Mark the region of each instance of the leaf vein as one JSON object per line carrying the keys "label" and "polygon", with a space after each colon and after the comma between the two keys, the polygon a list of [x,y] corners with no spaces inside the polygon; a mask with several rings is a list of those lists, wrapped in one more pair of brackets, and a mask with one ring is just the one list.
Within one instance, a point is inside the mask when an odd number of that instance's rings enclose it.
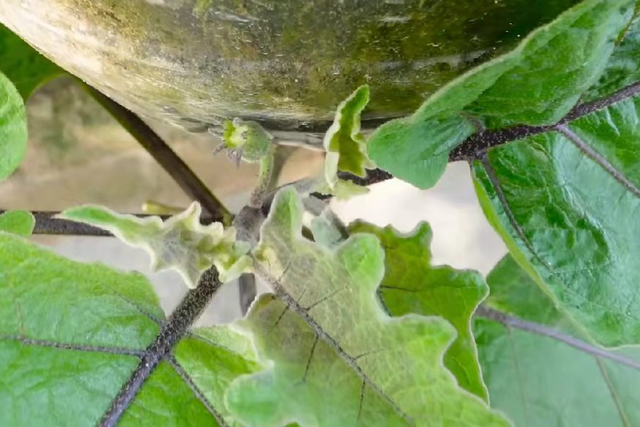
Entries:
{"label": "leaf vein", "polygon": [[125,348],[100,346],[85,345],[65,343],[60,342],[36,339],[23,336],[4,335],[0,335],[0,341],[13,341],[28,346],[36,346],[75,351],[93,352],[117,355],[125,355],[129,356],[142,357],[144,353],[142,350],[129,349]]}
{"label": "leaf vein", "polygon": [[171,366],[186,383],[194,394],[214,417],[218,423],[220,427],[228,427],[228,425],[221,414],[215,409],[210,401],[206,397],[202,391],[195,383],[191,377],[175,358],[173,355],[168,355],[167,359]]}

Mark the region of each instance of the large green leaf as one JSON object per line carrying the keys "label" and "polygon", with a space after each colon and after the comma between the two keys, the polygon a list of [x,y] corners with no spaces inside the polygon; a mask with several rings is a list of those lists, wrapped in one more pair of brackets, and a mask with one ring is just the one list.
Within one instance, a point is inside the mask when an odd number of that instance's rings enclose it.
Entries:
{"label": "large green leaf", "polygon": [[64,72],[61,69],[40,54],[29,45],[0,23],[0,72],[5,73],[8,78],[14,83],[21,95],[25,100],[41,85],[58,76]]}
{"label": "large green leaf", "polygon": [[[286,189],[277,195],[270,215],[262,228],[260,244],[256,252],[256,271],[272,285],[275,291],[287,304],[288,309],[302,317],[313,329],[319,340],[328,345],[358,376],[364,393],[377,393],[385,403],[413,425],[432,425],[449,424],[462,426],[493,425],[509,425],[508,421],[488,408],[482,400],[459,387],[453,376],[443,365],[443,356],[455,338],[455,330],[442,318],[421,316],[414,314],[392,318],[385,313],[375,293],[384,276],[384,253],[378,239],[372,235],[359,233],[333,250],[305,239],[301,234],[303,208],[300,200],[294,190]],[[277,394],[276,383],[250,386],[256,405],[264,398],[265,390]],[[293,417],[303,411],[308,403],[306,399],[289,405],[305,405],[298,408],[289,407],[289,416]],[[323,395],[309,403],[323,405]],[[250,399],[251,393],[246,393],[244,397]],[[301,361],[310,360],[305,356]]]}
{"label": "large green leaf", "polygon": [[403,236],[390,226],[383,229],[369,224],[359,222],[349,226],[350,233],[372,233],[379,238],[385,253],[385,274],[378,291],[380,298],[391,315],[398,316],[414,313],[429,316],[440,316],[447,320],[456,328],[457,337],[444,355],[444,364],[456,377],[461,387],[487,400],[487,391],[482,379],[470,323],[473,314],[480,303],[488,295],[488,287],[480,274],[470,271],[460,271],[447,266],[434,267],[431,263],[432,255],[430,249],[432,234],[430,226],[425,223],[420,225],[409,235]]}
{"label": "large green leaf", "polygon": [[[506,412],[518,426],[547,427],[552,425],[629,427],[640,424],[640,348],[628,348],[610,353],[574,338],[582,335],[573,326],[573,321],[563,312],[555,308],[552,302],[517,264],[511,257],[506,257],[487,278],[492,292],[486,304],[508,316],[518,316],[502,323],[487,319],[477,319],[475,331],[484,376],[490,391],[492,405]],[[539,333],[540,326],[545,330],[554,330],[565,335],[564,341]]]}
{"label": "large green leaf", "polygon": [[[81,264],[67,260],[16,237],[0,232],[0,426],[89,426],[96,425],[139,364],[160,332],[164,316],[149,282],[142,275],[120,273],[98,264]],[[182,340],[151,374],[122,418],[122,425],[172,425],[177,426],[216,425],[216,416],[234,424],[223,403],[224,392],[230,382],[238,376],[254,371],[257,364],[251,360],[247,339],[225,328],[195,331]]]}
{"label": "large green leaf", "polygon": [[412,116],[389,123],[379,128],[371,138],[368,148],[369,155],[380,167],[421,188],[428,188],[435,184],[444,171],[451,150],[460,144],[479,127],[486,126],[490,128],[515,124],[548,125],[556,123],[568,113],[586,90],[596,82],[604,70],[620,36],[626,29],[633,15],[635,0],[586,0],[564,13],[553,22],[534,31],[513,51],[472,71],[451,83],[428,99]]}
{"label": "large green leaf", "polygon": [[9,175],[19,166],[23,159],[26,151],[27,139],[27,130],[26,115],[23,101],[13,84],[0,72],[0,181]]}
{"label": "large green leaf", "polygon": [[640,343],[640,269],[638,265],[640,250],[640,217],[636,214],[640,208],[640,98],[622,101],[549,132],[491,149],[483,160],[474,162],[474,177],[482,205],[491,222],[504,238],[513,254],[561,308],[579,324],[583,325],[597,341],[607,346]]}

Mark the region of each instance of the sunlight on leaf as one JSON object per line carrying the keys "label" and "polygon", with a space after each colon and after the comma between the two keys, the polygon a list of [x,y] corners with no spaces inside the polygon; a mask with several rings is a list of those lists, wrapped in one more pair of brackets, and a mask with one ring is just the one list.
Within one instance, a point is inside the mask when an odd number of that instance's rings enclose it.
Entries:
{"label": "sunlight on leaf", "polygon": [[[301,234],[303,208],[298,195],[290,188],[277,194],[270,216],[262,228],[261,240],[255,254],[257,260],[256,271],[272,285],[276,294],[283,298],[290,310],[301,316],[312,326],[320,341],[326,344],[358,374],[364,393],[376,393],[401,416],[415,425],[434,425],[450,423],[461,426],[496,425],[509,425],[508,421],[497,413],[491,411],[482,400],[460,388],[452,375],[443,365],[443,357],[455,338],[455,329],[445,320],[436,316],[428,317],[413,314],[392,318],[384,312],[376,293],[384,274],[384,252],[377,237],[369,234],[355,235],[333,250],[304,239]],[[269,385],[268,381],[258,390],[256,385],[248,385],[247,398],[254,389],[257,406]],[[304,408],[289,408],[293,416]],[[323,405],[322,395],[312,403]],[[270,393],[279,393],[274,384]],[[347,401],[344,405],[354,405],[359,402]],[[313,360],[313,355],[303,360]],[[243,404],[250,405],[251,399]]]}
{"label": "sunlight on leaf", "polygon": [[640,145],[640,99],[636,97],[625,100],[567,124],[561,131],[549,132],[490,149],[484,160],[473,162],[472,172],[478,196],[486,216],[520,264],[526,268],[544,292],[552,297],[555,304],[586,329],[591,337],[603,345],[613,347],[628,344],[640,344],[640,299],[637,292],[640,275],[638,264],[640,225],[637,213],[640,208]]}
{"label": "sunlight on leaf", "polygon": [[144,249],[151,257],[151,268],[155,271],[173,269],[181,275],[190,288],[194,288],[202,274],[214,264],[219,271],[221,280],[226,282],[237,278],[251,266],[251,259],[245,255],[250,249],[246,243],[236,241],[236,230],[232,227],[225,229],[221,223],[215,223],[205,226],[200,223],[201,209],[200,205],[194,202],[188,209],[164,222],[158,217],[139,218],[131,215],[122,215],[103,207],[89,206],[69,209],[61,214],[60,218],[86,223],[108,231],[130,246]]}
{"label": "sunlight on leaf", "polygon": [[410,425],[383,399],[369,387],[364,387],[362,381],[347,363],[339,357],[331,346],[319,339],[312,327],[307,324],[301,316],[287,309],[285,304],[268,293],[254,303],[246,319],[240,321],[239,326],[253,337],[259,355],[268,367],[262,372],[238,379],[229,389],[227,400],[232,411],[248,426],[277,427],[296,422],[303,426],[373,426],[386,427]]}

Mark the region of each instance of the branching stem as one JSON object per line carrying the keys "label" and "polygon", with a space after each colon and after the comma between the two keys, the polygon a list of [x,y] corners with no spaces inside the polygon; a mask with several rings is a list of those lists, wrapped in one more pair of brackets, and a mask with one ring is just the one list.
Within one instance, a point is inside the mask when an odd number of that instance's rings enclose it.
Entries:
{"label": "branching stem", "polygon": [[[132,403],[141,389],[160,363],[171,357],[172,350],[187,333],[192,324],[198,319],[215,294],[222,285],[219,279],[217,270],[213,267],[204,273],[197,287],[190,291],[164,325],[155,341],[147,348],[138,365],[107,410],[100,423],[100,427],[115,427],[122,416]],[[213,413],[219,422],[224,422],[219,417],[217,413]]]}

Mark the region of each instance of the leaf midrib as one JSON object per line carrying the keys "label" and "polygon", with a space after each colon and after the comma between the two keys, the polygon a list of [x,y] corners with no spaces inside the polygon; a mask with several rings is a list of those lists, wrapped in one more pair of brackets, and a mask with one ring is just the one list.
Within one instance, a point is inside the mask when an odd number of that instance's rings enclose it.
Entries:
{"label": "leaf midrib", "polygon": [[481,159],[489,149],[495,147],[536,135],[556,130],[565,125],[625,100],[640,94],[640,80],[627,86],[609,95],[596,100],[579,104],[575,107],[563,118],[555,124],[535,126],[529,125],[520,125],[504,128],[487,130],[475,133],[457,147],[451,151],[449,158],[450,162],[463,160],[469,162]]}
{"label": "leaf midrib", "polygon": [[135,400],[138,393],[162,361],[167,361],[170,365],[187,384],[194,394],[216,420],[221,427],[227,427],[226,423],[222,417],[205,397],[204,393],[199,389],[189,375],[175,359],[172,352],[175,347],[184,337],[189,335],[189,329],[200,316],[218,289],[222,286],[216,269],[213,267],[204,273],[197,287],[189,292],[165,324],[162,325],[160,333],[144,352],[138,365],[123,386],[118,394],[111,402],[99,423],[100,427],[115,427],[125,412]]}
{"label": "leaf midrib", "polygon": [[[476,311],[475,316],[487,319],[506,326],[559,341],[577,350],[595,357],[601,357],[632,369],[640,371],[640,363],[632,359],[605,350],[580,339],[564,333],[552,327],[542,324],[525,320],[502,311],[483,305]],[[563,317],[568,320],[567,315],[562,312],[560,312]]]}
{"label": "leaf midrib", "polygon": [[[601,359],[609,360],[615,363],[628,368],[640,371],[640,363],[632,359],[602,349],[546,325],[528,321],[499,310],[485,306],[481,306],[476,313],[477,317],[487,319],[500,324],[504,326],[509,334],[512,329],[518,329],[530,334],[538,335],[558,341],[580,352],[592,356],[599,368],[602,376],[607,386],[613,400],[622,423],[624,427],[631,427],[618,395],[613,384],[607,374],[606,367]],[[564,312],[560,311],[561,316],[570,321],[572,320]],[[515,356],[515,346],[512,347]],[[524,390],[521,384],[522,393]]]}
{"label": "leaf midrib", "polygon": [[319,337],[337,353],[358,376],[361,380],[381,397],[393,408],[395,412],[411,425],[414,425],[409,416],[402,411],[396,403],[379,388],[375,382],[371,380],[358,364],[357,360],[364,355],[354,357],[348,354],[332,336],[325,331],[311,316],[306,309],[302,307],[280,282],[280,280],[274,277],[257,263],[256,273],[271,286],[275,294],[285,303],[287,308],[293,311],[303,318],[306,323],[313,329],[317,337]]}

